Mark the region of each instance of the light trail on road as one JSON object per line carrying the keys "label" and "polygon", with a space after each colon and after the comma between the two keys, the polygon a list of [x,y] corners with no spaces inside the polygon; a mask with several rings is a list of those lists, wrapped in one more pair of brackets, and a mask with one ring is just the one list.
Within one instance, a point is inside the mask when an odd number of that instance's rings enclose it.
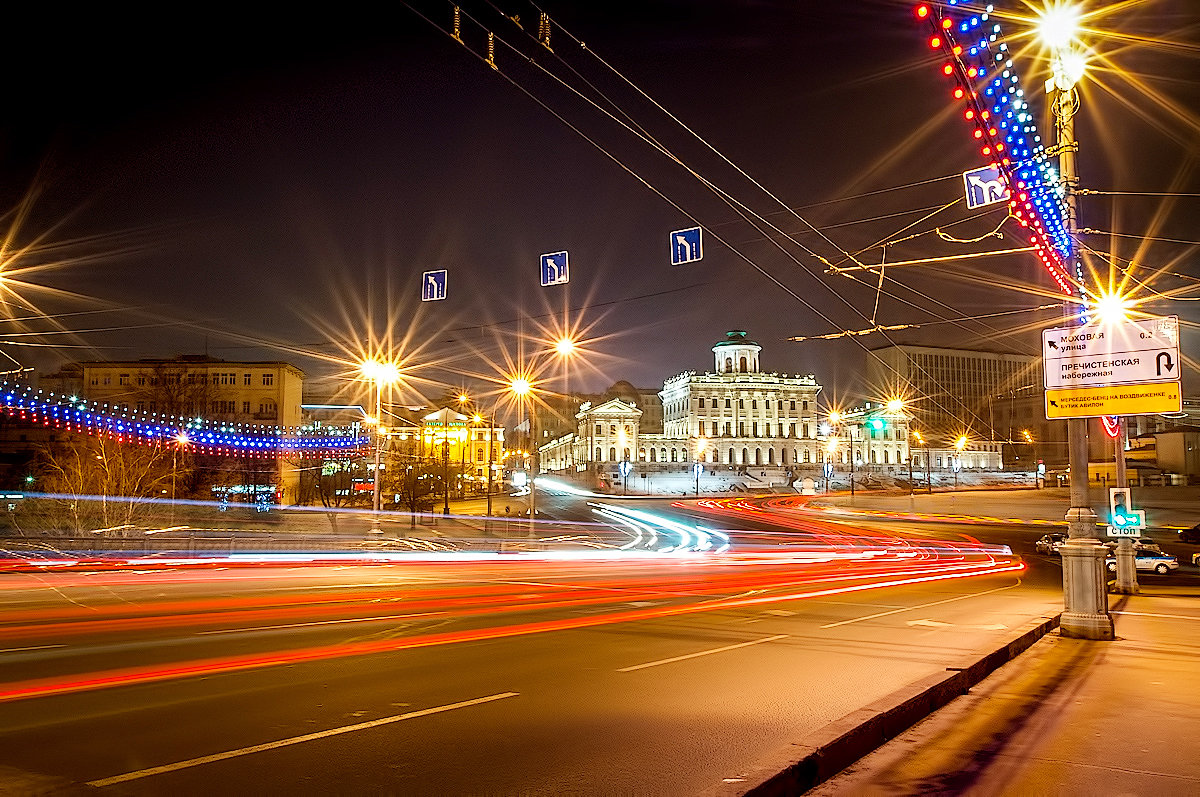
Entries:
{"label": "light trail on road", "polygon": [[[933,540],[817,518],[803,511],[803,498],[698,500],[675,506],[704,512],[718,522],[707,525],[611,504],[594,507],[636,540],[658,547],[660,552],[626,549],[501,553],[418,553],[379,560],[375,554],[330,556],[296,555],[180,559],[77,560],[65,567],[26,562],[0,573],[0,592],[25,599],[0,614],[0,642],[10,654],[0,661],[0,702],[359,656],[722,611],[923,583],[1020,572],[1025,566],[1007,547],[985,545],[973,539]],[[31,679],[19,665],[31,655],[41,658],[44,672]],[[220,640],[240,639],[236,654],[218,654]],[[87,652],[99,647],[106,651],[103,665]],[[773,531],[742,528],[750,521]]]}

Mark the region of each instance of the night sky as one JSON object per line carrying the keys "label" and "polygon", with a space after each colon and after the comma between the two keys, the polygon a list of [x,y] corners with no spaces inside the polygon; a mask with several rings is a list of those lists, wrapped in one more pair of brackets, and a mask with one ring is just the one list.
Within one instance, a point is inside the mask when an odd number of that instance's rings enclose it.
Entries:
{"label": "night sky", "polygon": [[[1038,329],[1062,324],[1051,285],[1029,254],[894,270],[876,306],[875,279],[824,275],[825,264],[779,234],[756,229],[691,175],[550,77],[557,76],[676,152],[691,168],[827,261],[880,261],[879,243],[921,234],[885,249],[888,262],[1017,246],[1012,221],[1004,237],[964,245],[939,239],[935,226],[960,240],[984,236],[1002,223],[1002,205],[979,217],[958,205],[921,221],[962,194],[960,172],[983,164],[908,2],[763,2],[549,3],[552,54],[536,43],[537,8],[526,2],[463,3],[462,46],[449,37],[451,5],[427,1],[376,9],[327,6],[319,14],[246,12],[246,6],[196,6],[160,17],[108,9],[13,20],[6,38],[7,81],[0,149],[10,285],[3,350],[22,364],[50,369],[69,359],[124,359],[204,352],[226,359],[284,359],[316,376],[351,373],[347,364],[374,342],[392,340],[429,396],[443,383],[473,386],[533,354],[565,321],[588,341],[569,387],[598,390],[621,378],[650,387],[681,371],[711,367],[709,347],[729,329],[749,329],[769,370],[815,374],[834,396],[878,389],[857,383],[865,350],[895,341],[1035,353]],[[1079,125],[1081,186],[1099,191],[1198,194],[1198,9],[1192,0],[1153,0],[1092,26],[1123,34],[1095,44],[1107,63],[1083,89]],[[1157,300],[1141,309],[1192,323],[1183,353],[1195,353],[1200,198],[1096,195],[1080,199],[1087,245],[1137,263],[1154,289],[1194,300]],[[667,233],[697,223],[707,228],[704,260],[679,268],[668,264]],[[1045,63],[1028,57],[1016,62],[1046,141],[1052,138],[1041,90]],[[871,320],[922,327],[834,341],[787,342],[786,337],[866,328]],[[538,255],[569,250],[571,284],[539,288]],[[420,272],[449,269],[449,300],[420,303]],[[496,71],[482,62],[487,29],[496,33]],[[719,156],[655,107],[656,101],[704,139]],[[1015,50],[1027,26],[1003,23]],[[720,156],[753,177],[776,198],[755,187]],[[524,31],[496,11],[519,14]],[[780,202],[823,231],[824,240]]]}

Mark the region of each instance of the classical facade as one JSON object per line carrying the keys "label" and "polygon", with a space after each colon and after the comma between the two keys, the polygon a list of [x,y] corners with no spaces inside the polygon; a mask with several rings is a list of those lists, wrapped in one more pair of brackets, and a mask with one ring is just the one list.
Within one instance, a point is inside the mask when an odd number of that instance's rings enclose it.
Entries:
{"label": "classical facade", "polygon": [[617,397],[598,404],[584,403],[576,415],[577,429],[541,447],[541,466],[544,471],[583,471],[622,462],[663,464],[697,462],[737,469],[752,467],[798,470],[820,467],[823,444],[817,400],[821,387],[812,375],[791,375],[762,371],[760,360],[761,347],[737,329],[713,346],[714,370],[703,373],[686,372],[667,380],[658,395],[662,409],[662,432],[645,432],[643,411],[635,402]]}
{"label": "classical facade", "polygon": [[703,462],[739,466],[788,466],[819,462],[817,394],[822,390],[813,375],[790,375],[761,371],[760,359],[761,346],[747,338],[747,333],[736,329],[712,347],[715,370],[701,374],[689,371],[667,380],[659,394],[663,407],[663,440],[649,440],[650,462],[671,450],[671,441],[687,441],[690,458]]}

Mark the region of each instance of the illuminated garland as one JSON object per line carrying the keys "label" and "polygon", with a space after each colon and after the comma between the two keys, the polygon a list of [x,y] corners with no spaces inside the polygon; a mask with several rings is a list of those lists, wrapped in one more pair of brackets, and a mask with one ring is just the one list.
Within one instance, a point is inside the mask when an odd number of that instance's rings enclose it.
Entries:
{"label": "illuminated garland", "polygon": [[1069,265],[1072,261],[1072,242],[1064,224],[1068,214],[1062,186],[1049,162],[1005,42],[996,42],[1001,36],[1001,26],[991,18],[992,4],[979,14],[959,6],[958,0],[948,0],[947,7],[919,4],[914,11],[918,19],[927,21],[933,30],[928,45],[948,57],[940,71],[956,81],[953,98],[965,101],[964,118],[975,126],[972,135],[1008,187],[1011,213],[1028,232],[1028,241],[1060,289],[1069,296],[1075,292],[1071,283],[1084,284],[1081,266],[1077,263],[1073,277]]}
{"label": "illuminated garland", "polygon": [[370,443],[370,436],[353,427],[270,427],[208,421],[201,418],[186,419],[168,414],[128,412],[114,414],[86,401],[43,393],[30,387],[2,382],[0,388],[0,410],[14,418],[72,432],[104,436],[123,443],[158,444],[165,443],[181,445],[204,454],[266,458],[287,454],[305,457],[342,456],[356,452]]}

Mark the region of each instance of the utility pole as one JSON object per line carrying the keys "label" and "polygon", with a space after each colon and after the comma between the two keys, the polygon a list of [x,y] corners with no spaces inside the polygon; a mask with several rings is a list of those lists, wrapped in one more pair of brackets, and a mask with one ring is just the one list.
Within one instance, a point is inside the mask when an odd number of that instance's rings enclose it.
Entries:
{"label": "utility pole", "polygon": [[[1113,620],[1108,610],[1105,564],[1107,549],[1096,536],[1096,516],[1089,504],[1089,483],[1088,418],[1071,418],[1067,420],[1070,470],[1070,506],[1066,515],[1068,539],[1060,549],[1063,567],[1064,593],[1064,611],[1061,617],[1060,633],[1067,637],[1102,640],[1115,639]],[[1073,83],[1068,80],[1062,62],[1065,53],[1058,51],[1054,55],[1055,110],[1060,171],[1067,211],[1065,223],[1073,260],[1078,258],[1076,141],[1074,134],[1074,117],[1078,98]],[[1068,301],[1069,322],[1078,324],[1078,314]],[[1072,274],[1078,272],[1071,263],[1068,270]]]}

